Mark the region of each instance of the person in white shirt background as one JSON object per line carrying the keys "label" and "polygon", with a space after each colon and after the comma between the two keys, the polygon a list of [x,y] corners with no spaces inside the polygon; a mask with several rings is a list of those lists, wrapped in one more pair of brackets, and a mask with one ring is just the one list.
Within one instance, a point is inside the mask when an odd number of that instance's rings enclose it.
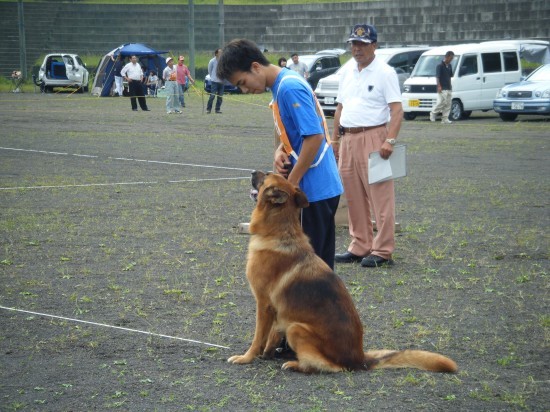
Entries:
{"label": "person in white shirt background", "polygon": [[133,111],[138,111],[136,100],[136,96],[140,106],[143,111],[150,111],[147,106],[142,84],[144,78],[144,74],[141,66],[138,62],[136,55],[133,55],[130,62],[124,66],[121,72],[122,76],[128,83],[131,106]]}
{"label": "person in white shirt background", "polygon": [[299,61],[299,57],[297,53],[293,53],[291,56],[292,62],[291,64],[287,64],[287,68],[288,68],[298,73],[303,77],[306,79],[309,77],[309,72],[306,64],[302,62]]}

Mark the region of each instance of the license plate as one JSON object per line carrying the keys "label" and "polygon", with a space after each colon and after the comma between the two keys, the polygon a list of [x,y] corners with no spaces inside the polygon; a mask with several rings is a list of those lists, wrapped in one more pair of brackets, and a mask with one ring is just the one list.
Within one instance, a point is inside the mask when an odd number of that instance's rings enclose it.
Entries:
{"label": "license plate", "polygon": [[324,99],[324,103],[327,104],[331,105],[334,104],[334,97],[325,97]]}
{"label": "license plate", "polygon": [[420,100],[416,99],[412,100],[409,100],[409,107],[419,107],[420,105]]}
{"label": "license plate", "polygon": [[522,102],[512,102],[511,105],[511,109],[514,110],[523,110],[524,108],[524,103]]}

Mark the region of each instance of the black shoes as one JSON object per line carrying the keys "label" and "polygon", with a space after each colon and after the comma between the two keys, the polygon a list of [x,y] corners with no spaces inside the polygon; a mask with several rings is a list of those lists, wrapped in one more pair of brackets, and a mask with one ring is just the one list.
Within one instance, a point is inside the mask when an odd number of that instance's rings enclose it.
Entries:
{"label": "black shoes", "polygon": [[361,266],[366,267],[375,267],[392,266],[395,262],[391,259],[385,259],[379,256],[375,255],[370,255],[361,260]]}
{"label": "black shoes", "polygon": [[132,109],[132,111],[138,111],[137,107],[136,109]]}
{"label": "black shoes", "polygon": [[222,112],[221,111],[217,111],[214,113],[218,114],[222,114]]}
{"label": "black shoes", "polygon": [[356,255],[348,251],[342,254],[336,254],[334,259],[336,263],[354,263],[361,262],[361,266],[366,267],[375,267],[392,266],[395,262],[391,259],[385,259],[379,256],[375,255],[369,255],[365,257]]}
{"label": "black shoes", "polygon": [[348,251],[342,254],[336,254],[335,257],[335,262],[340,263],[349,263],[360,262],[363,260],[363,256],[358,256]]}
{"label": "black shoes", "polygon": [[149,111],[151,110],[147,108],[145,109],[141,109],[144,111]]}

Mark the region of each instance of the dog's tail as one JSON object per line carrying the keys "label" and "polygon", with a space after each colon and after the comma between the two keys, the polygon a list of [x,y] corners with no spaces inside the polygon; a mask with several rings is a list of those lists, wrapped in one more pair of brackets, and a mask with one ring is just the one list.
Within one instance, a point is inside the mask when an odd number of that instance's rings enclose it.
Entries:
{"label": "dog's tail", "polygon": [[457,364],[451,359],[439,354],[431,352],[419,350],[404,350],[400,351],[384,350],[374,350],[365,352],[366,362],[367,369],[398,368],[415,368],[435,372],[455,373],[458,369]]}

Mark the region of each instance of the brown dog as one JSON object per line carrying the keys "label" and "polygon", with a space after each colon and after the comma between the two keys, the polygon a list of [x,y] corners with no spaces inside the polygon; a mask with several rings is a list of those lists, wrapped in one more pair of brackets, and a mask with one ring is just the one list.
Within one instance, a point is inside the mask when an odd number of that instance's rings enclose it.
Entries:
{"label": "brown dog", "polygon": [[227,362],[241,364],[250,363],[257,357],[271,358],[284,336],[298,358],[284,363],[282,368],[308,373],[313,372],[337,372],[347,370],[366,370],[380,368],[393,368],[410,367],[438,372],[454,372],[458,369],[455,362],[439,354],[417,350],[394,351],[390,350],[363,351],[363,328],[354,304],[343,282],[315,253],[299,222],[299,210],[309,205],[304,193],[280,175],[254,172],[252,180],[255,188],[259,191],[257,205],[252,214],[250,226],[251,239],[249,245],[247,268],[247,277],[256,301],[256,328],[253,342],[245,354],[230,357]]}

